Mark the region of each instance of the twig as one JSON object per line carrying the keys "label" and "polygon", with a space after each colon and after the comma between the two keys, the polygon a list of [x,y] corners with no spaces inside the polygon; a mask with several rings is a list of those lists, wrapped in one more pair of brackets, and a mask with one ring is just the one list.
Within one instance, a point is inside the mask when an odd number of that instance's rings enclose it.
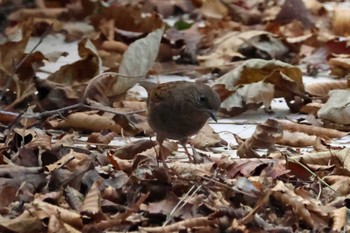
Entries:
{"label": "twig", "polygon": [[33,53],[43,41],[44,39],[49,33],[52,27],[52,23],[41,36],[37,44],[31,49],[29,53],[27,53],[25,57],[15,66],[15,70],[14,74],[23,64]]}
{"label": "twig", "polygon": [[214,183],[230,190],[232,190],[236,192],[244,195],[247,196],[254,198],[256,198],[256,196],[251,194],[230,186],[222,183],[211,178],[205,177],[201,177],[204,179],[210,181]]}
{"label": "twig", "polygon": [[[163,223],[163,227],[167,225],[169,222],[174,213],[178,210],[184,207],[184,206],[187,202],[186,200],[189,196],[189,195],[195,187],[194,184],[185,195],[177,204],[172,210],[170,213],[167,217],[166,221]],[[192,197],[201,187],[202,189],[202,185],[199,185],[196,190],[192,193],[190,197]],[[181,203],[181,207],[180,205]]]}
{"label": "twig", "polygon": [[292,154],[288,150],[284,153],[287,153],[286,157],[286,161],[288,164],[288,160],[290,160],[296,163],[301,166],[311,174],[315,177],[324,185],[330,189],[336,194],[337,194],[337,191],[336,191],[328,184],[315,173],[312,171],[306,166],[297,160],[291,158]]}

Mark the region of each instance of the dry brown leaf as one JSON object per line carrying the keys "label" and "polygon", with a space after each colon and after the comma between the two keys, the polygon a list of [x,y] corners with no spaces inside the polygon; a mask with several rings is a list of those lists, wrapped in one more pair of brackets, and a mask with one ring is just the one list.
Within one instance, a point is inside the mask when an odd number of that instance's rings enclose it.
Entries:
{"label": "dry brown leaf", "polygon": [[319,82],[314,83],[305,85],[305,90],[309,93],[313,95],[322,96],[328,96],[328,95],[331,90],[338,89],[345,89],[349,87],[348,84],[349,83],[345,80],[339,80],[337,81]]}
{"label": "dry brown leaf", "polygon": [[347,207],[343,206],[345,207],[338,208],[333,210],[332,214],[331,212],[332,222],[332,230],[336,232],[341,232],[348,223],[348,215],[349,215]]}
{"label": "dry brown leaf", "polygon": [[329,176],[325,176],[324,175],[323,180],[332,187],[332,189],[336,191],[338,195],[347,195],[350,191],[350,177],[346,176],[335,175],[331,175]]}
{"label": "dry brown leaf", "polygon": [[[236,115],[249,108],[249,104],[246,104],[249,99],[251,104],[256,97],[256,100],[253,107],[257,108],[264,104],[269,107],[271,100],[271,90],[274,89],[273,97],[283,97],[287,100],[292,100],[296,95],[304,98],[305,94],[304,87],[302,80],[302,75],[300,69],[283,62],[275,60],[269,61],[258,59],[252,59],[245,62],[236,68],[222,76],[214,82],[213,87],[218,93],[222,101],[222,105],[221,106],[225,113],[232,115]],[[245,90],[240,93],[239,90],[242,86],[240,85],[246,85]],[[257,86],[261,86],[257,90]],[[248,87],[252,85],[251,89]]]}
{"label": "dry brown leaf", "polygon": [[347,36],[350,35],[350,27],[348,23],[350,19],[350,8],[343,8],[339,7],[335,9],[334,10],[333,17],[332,28],[335,34],[343,36]]}
{"label": "dry brown leaf", "polygon": [[277,177],[284,174],[288,173],[283,164],[283,167],[279,164],[277,160],[273,159],[256,158],[242,159],[232,159],[234,160],[220,158],[220,159],[211,158],[216,162],[217,166],[226,171],[229,178],[234,178],[241,175],[248,177],[257,172],[257,169],[260,173],[263,170],[272,177]]}
{"label": "dry brown leaf", "polygon": [[117,134],[116,132],[109,132],[105,134],[103,133],[93,133],[88,136],[87,142],[92,143],[97,143],[106,144],[106,145],[110,143]]}
{"label": "dry brown leaf", "polygon": [[179,222],[173,223],[173,224],[161,227],[140,227],[139,229],[143,232],[161,233],[168,232],[179,232],[181,229],[194,227],[198,227],[211,225],[216,223],[219,221],[216,218],[212,219],[208,217],[196,217],[194,218],[186,219]]}
{"label": "dry brown leaf", "polygon": [[[209,67],[214,67],[226,65],[231,63],[234,58],[242,58],[246,57],[244,51],[256,50],[262,53],[266,54],[272,59],[277,59],[282,57],[286,53],[288,49],[283,45],[281,41],[275,38],[273,34],[265,31],[261,31],[249,30],[251,31],[239,32],[232,32],[225,35],[219,38],[214,41],[215,48],[211,54],[198,56],[198,60],[202,66]],[[251,54],[246,54],[247,56],[251,56]]]}
{"label": "dry brown leaf", "polygon": [[324,5],[317,0],[303,0],[304,3],[306,7],[312,14],[317,15],[322,15],[326,13],[326,9],[325,9]]}
{"label": "dry brown leaf", "polygon": [[187,163],[176,162],[172,163],[168,163],[167,165],[177,174],[182,177],[192,177],[192,176],[196,177],[200,177],[207,176],[211,173],[211,169],[213,168],[213,163],[197,164]]}
{"label": "dry brown leaf", "polygon": [[48,77],[48,80],[59,83],[67,85],[71,85],[79,83],[82,83],[91,79],[96,75],[100,73],[101,69],[101,60],[97,53],[96,49],[89,39],[84,39],[78,43],[78,51],[79,55],[82,59],[70,64],[64,65],[57,71]]}
{"label": "dry brown leaf", "polygon": [[53,215],[51,216],[50,216],[47,228],[48,228],[47,231],[49,233],[79,233],[82,232],[78,230],[68,224],[65,223],[60,221],[59,216]]}
{"label": "dry brown leaf", "polygon": [[51,164],[46,166],[46,170],[49,174],[50,173],[56,170],[61,168],[61,167],[65,166],[74,159],[75,159],[75,153],[72,149],[69,153],[65,155],[60,159],[54,163]]}
{"label": "dry brown leaf", "polygon": [[[144,38],[135,41],[134,43],[130,44],[128,48],[123,55],[121,63],[119,67],[118,73],[111,72],[103,73],[94,77],[89,83],[85,91],[83,99],[89,98],[95,100],[103,101],[108,103],[112,103],[144,77],[153,65],[158,54],[160,42],[163,34],[164,28],[160,28],[150,33]],[[118,76],[119,72],[122,76]]]}
{"label": "dry brown leaf", "polygon": [[287,130],[283,130],[283,137],[279,139],[276,143],[283,145],[286,145],[296,147],[305,147],[314,145],[317,137],[314,135],[309,135],[305,133],[301,132],[291,132]]}
{"label": "dry brown leaf", "polygon": [[309,125],[300,124],[285,120],[278,120],[278,122],[284,130],[295,132],[305,133],[309,135],[312,135],[324,138],[339,138],[343,137],[347,135],[347,133],[332,129],[321,127]]}
{"label": "dry brown leaf", "polygon": [[[158,14],[154,12],[150,14],[144,15],[144,12],[142,12],[140,6],[134,5],[127,5],[127,6],[120,4],[113,4],[108,7],[103,7],[97,11],[98,13],[91,15],[90,18],[92,24],[97,31],[103,30],[104,25],[107,20],[112,20],[114,24],[114,29],[132,32],[138,32],[139,34],[144,33],[149,33],[163,26],[163,21]],[[107,35],[109,34],[105,33]]]}
{"label": "dry brown leaf", "polygon": [[41,9],[40,8],[36,9],[21,9],[9,15],[9,20],[16,21],[24,21],[29,19],[30,18],[40,17],[41,18],[56,18],[60,15],[64,13],[67,13],[67,9],[65,8],[45,8]]}
{"label": "dry brown leaf", "polygon": [[293,156],[290,158],[294,160],[298,160],[298,161],[302,159],[305,163],[310,164],[327,165],[334,164],[339,166],[347,170],[348,171],[350,171],[350,152],[349,148],[343,148],[345,149],[331,150],[322,152],[310,153],[301,155]]}
{"label": "dry brown leaf", "polygon": [[327,212],[319,207],[316,201],[310,198],[309,199],[305,199],[298,195],[289,187],[281,181],[277,181],[276,186],[272,190],[272,196],[283,206],[291,206],[293,211],[297,216],[301,220],[305,222],[311,229],[323,229],[328,226],[327,216]]}
{"label": "dry brown leaf", "polygon": [[99,115],[94,112],[77,112],[69,115],[64,119],[57,122],[53,121],[50,121],[51,126],[55,128],[72,129],[72,128],[76,129],[96,131],[100,131],[105,130],[107,129],[117,133],[120,134],[121,132],[122,127],[112,119],[109,117]]}
{"label": "dry brown leaf", "polygon": [[338,77],[345,77],[348,75],[350,68],[350,58],[346,57],[333,57],[335,58],[330,58],[328,62],[331,70],[331,74],[332,74]]}
{"label": "dry brown leaf", "polygon": [[282,136],[282,130],[277,120],[269,119],[268,120],[261,124],[257,125],[256,129],[252,136],[246,140],[245,140],[243,144],[240,144],[237,153],[240,157],[241,158],[249,158],[258,157],[257,153],[253,151],[255,150],[253,149],[261,148],[268,149],[272,147]]}
{"label": "dry brown leaf", "polygon": [[[147,205],[141,206],[141,209],[151,213],[162,213],[166,215],[170,214],[174,207],[178,204],[180,200],[175,194],[171,192],[172,193],[167,193],[167,195],[165,199],[161,201],[148,203]],[[173,217],[189,218],[193,217],[191,211],[193,207],[193,205],[188,203],[188,200],[186,200],[186,205],[182,207],[184,208],[179,209],[174,213]]]}
{"label": "dry brown leaf", "polygon": [[32,214],[34,216],[40,219],[40,220],[47,219],[51,216],[54,215],[58,215],[61,221],[70,225],[78,229],[81,229],[83,225],[81,218],[81,215],[77,213],[74,211],[70,210],[41,201],[34,200],[29,206],[28,204],[28,209]]}
{"label": "dry brown leaf", "polygon": [[90,219],[95,219],[97,215],[101,214],[101,208],[100,204],[101,194],[99,190],[99,187],[101,183],[100,181],[95,181],[88,193],[87,193],[83,202],[82,208],[80,214],[81,212],[81,215]]}
{"label": "dry brown leaf", "polygon": [[197,134],[194,138],[191,138],[189,143],[196,148],[205,148],[214,146],[223,145],[224,143],[224,141],[220,138],[219,134],[215,133],[213,129],[208,125],[210,124],[205,124],[204,126]]}
{"label": "dry brown leaf", "polygon": [[229,12],[227,8],[221,1],[217,0],[208,0],[204,1],[200,9],[199,8],[200,13],[204,15],[205,17],[210,18],[218,19],[222,19],[226,16],[227,16]]}
{"label": "dry brown leaf", "polygon": [[323,105],[322,103],[312,102],[310,103],[309,103],[305,105],[300,109],[300,113],[302,113],[310,115],[317,116],[317,113],[319,110]]}
{"label": "dry brown leaf", "polygon": [[35,78],[34,80],[36,88],[38,92],[37,97],[38,106],[41,111],[57,109],[61,108],[75,104],[79,102],[82,90],[82,86],[73,86],[65,85],[53,82],[46,79]]}
{"label": "dry brown leaf", "polygon": [[150,149],[156,145],[156,142],[149,140],[143,139],[145,140],[138,140],[134,142],[130,143],[115,150],[114,150],[112,154],[117,157],[121,159],[133,159],[135,155],[144,151],[148,149]]}
{"label": "dry brown leaf", "polygon": [[70,207],[77,211],[80,211],[81,209],[82,204],[83,200],[83,195],[75,189],[69,186],[67,186],[64,190],[64,196],[66,200]]}
{"label": "dry brown leaf", "polygon": [[33,216],[30,212],[26,211],[23,212],[23,213],[16,217],[11,219],[0,216],[0,226],[4,232],[7,231],[17,232],[19,233],[36,232],[45,231],[45,229],[40,220],[40,219],[35,216]]}
{"label": "dry brown leaf", "polygon": [[322,107],[318,112],[318,117],[324,120],[326,120],[339,124],[346,125],[350,124],[350,104],[349,106],[350,98],[350,90],[348,89],[346,90],[334,90],[330,92],[330,96],[328,100]]}

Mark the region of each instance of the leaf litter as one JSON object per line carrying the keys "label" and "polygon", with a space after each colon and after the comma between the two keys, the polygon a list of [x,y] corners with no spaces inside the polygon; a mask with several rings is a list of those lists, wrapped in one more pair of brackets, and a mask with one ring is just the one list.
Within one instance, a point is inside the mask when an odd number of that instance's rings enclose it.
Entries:
{"label": "leaf litter", "polygon": [[[8,1],[0,2],[0,15],[9,14],[5,24],[1,24],[0,69],[0,232],[8,233],[27,232],[236,232],[339,232],[348,230],[350,179],[350,152],[347,144],[334,145],[334,140],[348,136],[349,124],[349,75],[348,6],[341,2],[309,0],[287,1],[228,1],[224,0],[190,1],[98,1],[80,0],[71,2],[43,1],[19,1],[18,6]],[[188,163],[184,154],[173,141],[164,141],[164,152],[168,169],[162,168],[156,158],[160,147],[151,138],[154,134],[146,122],[146,99],[130,89],[143,80],[155,75],[161,82],[166,73],[176,73],[211,85],[221,98],[220,120],[231,119],[246,112],[257,113],[263,107],[265,116],[274,111],[273,101],[282,97],[292,113],[298,113],[299,119],[293,120],[287,115],[277,120],[270,114],[267,121],[259,122],[254,133],[245,139],[231,131],[237,144],[237,157],[229,153],[235,144],[224,140],[208,124],[189,142],[193,155],[202,158],[198,164]],[[48,35],[63,36],[66,42],[75,42],[78,46],[77,51],[61,51],[59,44],[53,54],[38,49]],[[78,61],[63,65],[45,78],[37,77],[46,65],[59,63],[61,57],[73,53],[79,54]],[[331,81],[305,85],[304,75],[313,75],[315,80],[325,74]],[[25,49],[32,37],[39,37],[39,43],[28,53]],[[122,138],[122,145],[113,143],[116,138]]]}

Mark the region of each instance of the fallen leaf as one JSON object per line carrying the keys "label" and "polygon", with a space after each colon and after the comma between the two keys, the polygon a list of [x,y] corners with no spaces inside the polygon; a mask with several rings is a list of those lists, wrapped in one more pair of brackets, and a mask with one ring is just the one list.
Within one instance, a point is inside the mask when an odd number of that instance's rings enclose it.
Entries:
{"label": "fallen leaf", "polygon": [[321,108],[318,112],[318,117],[324,120],[328,120],[336,123],[346,125],[350,124],[350,104],[349,106],[350,98],[350,90],[334,90],[330,92],[330,96],[328,100]]}

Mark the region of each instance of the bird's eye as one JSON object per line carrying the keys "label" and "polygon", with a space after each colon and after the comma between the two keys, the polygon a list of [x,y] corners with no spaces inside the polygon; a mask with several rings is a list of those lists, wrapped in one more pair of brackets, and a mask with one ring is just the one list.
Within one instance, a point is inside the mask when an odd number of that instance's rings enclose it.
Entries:
{"label": "bird's eye", "polygon": [[207,100],[206,96],[202,95],[199,97],[199,101],[202,103],[206,102]]}

